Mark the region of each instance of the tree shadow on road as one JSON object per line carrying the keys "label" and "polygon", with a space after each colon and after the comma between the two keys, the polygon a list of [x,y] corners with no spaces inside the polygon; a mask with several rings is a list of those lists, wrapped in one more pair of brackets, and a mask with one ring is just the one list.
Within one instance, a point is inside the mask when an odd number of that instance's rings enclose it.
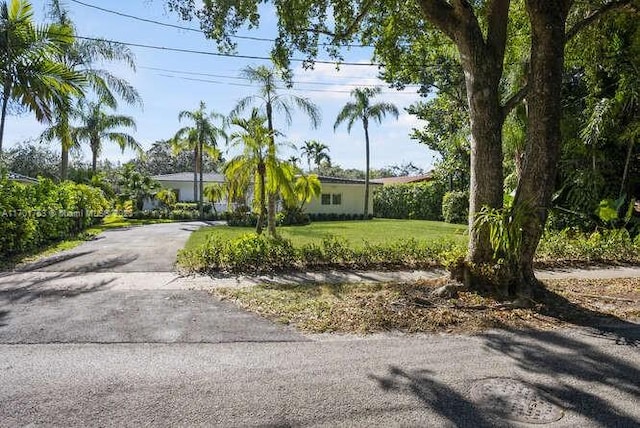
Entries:
{"label": "tree shadow on road", "polygon": [[444,383],[437,380],[435,374],[428,370],[418,370],[406,371],[395,366],[390,366],[388,374],[384,376],[370,375],[370,378],[376,381],[381,389],[388,392],[394,392],[407,393],[413,395],[432,411],[457,427],[492,427],[509,426],[493,418],[490,418],[488,414],[478,408],[467,398]]}

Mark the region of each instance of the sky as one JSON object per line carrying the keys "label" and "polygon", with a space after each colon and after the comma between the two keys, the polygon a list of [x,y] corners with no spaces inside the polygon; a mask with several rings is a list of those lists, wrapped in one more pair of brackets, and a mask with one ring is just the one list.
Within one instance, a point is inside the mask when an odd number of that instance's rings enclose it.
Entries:
{"label": "sky", "polygon": [[[89,7],[93,6],[162,23],[191,28],[199,28],[198,23],[181,21],[178,16],[169,12],[163,0],[62,0],[75,24],[79,36],[103,38],[120,42],[207,52],[202,54],[130,46],[136,58],[137,68],[135,72],[120,64],[103,64],[113,73],[128,80],[141,94],[144,103],[143,108],[120,105],[117,113],[133,116],[138,128],[130,132],[146,150],[154,141],[170,139],[186,122],[180,123],[177,118],[180,111],[197,109],[201,100],[206,103],[208,110],[227,115],[240,99],[256,93],[257,89],[247,81],[238,78],[241,70],[247,66],[270,65],[267,60],[237,58],[217,56],[216,44],[200,32],[174,28],[137,20]],[[317,140],[327,145],[333,163],[343,167],[365,169],[364,131],[355,123],[349,135],[344,124],[334,132],[335,119],[342,106],[350,100],[350,91],[358,86],[381,86],[383,92],[376,100],[394,103],[401,112],[398,120],[388,116],[381,125],[370,123],[371,151],[371,168],[379,168],[411,162],[425,171],[431,169],[437,158],[436,154],[409,137],[412,128],[424,125],[403,109],[420,99],[414,87],[400,91],[390,88],[377,77],[378,67],[371,64],[371,50],[367,48],[352,48],[344,53],[345,61],[366,64],[362,65],[341,65],[338,71],[334,64],[316,64],[313,70],[303,70],[300,64],[294,64],[294,86],[290,93],[308,98],[319,107],[323,121],[317,129],[312,128],[308,119],[302,114],[295,114],[291,126],[287,126],[283,117],[275,117],[275,125],[284,135],[284,140],[300,147],[305,140]],[[30,113],[8,117],[5,139],[8,147],[25,140],[39,137],[44,128]],[[268,42],[239,40],[237,55],[268,57],[272,44]],[[238,32],[239,35],[271,38],[275,36],[275,19],[266,13],[258,30]],[[135,153],[127,149],[123,154],[118,146],[106,142],[101,158],[121,163],[135,157]],[[32,0],[37,22],[44,20],[48,0]],[[291,148],[286,148],[280,153],[285,158],[298,154]],[[89,151],[85,147],[84,158],[89,159]]]}

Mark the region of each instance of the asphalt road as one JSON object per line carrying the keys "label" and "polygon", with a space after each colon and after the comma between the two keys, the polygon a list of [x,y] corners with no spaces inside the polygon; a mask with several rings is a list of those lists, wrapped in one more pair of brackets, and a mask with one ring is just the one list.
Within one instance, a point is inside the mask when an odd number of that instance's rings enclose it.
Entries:
{"label": "asphalt road", "polygon": [[[640,426],[640,325],[627,323],[582,329],[542,332],[490,332],[479,336],[386,334],[367,337],[326,335],[303,335],[214,299],[202,290],[213,284],[211,279],[180,277],[172,272],[175,255],[193,229],[202,225],[196,222],[149,226],[105,233],[100,239],[14,272],[0,273],[0,426],[314,426],[529,426],[515,422],[503,413],[512,395],[523,397],[534,414],[548,402],[561,411],[561,418],[548,426],[571,427],[613,426],[625,427]],[[518,380],[522,386],[483,404],[473,392],[480,383],[492,378]],[[358,278],[375,280],[375,275],[359,274]],[[304,274],[289,280],[306,280]]]}

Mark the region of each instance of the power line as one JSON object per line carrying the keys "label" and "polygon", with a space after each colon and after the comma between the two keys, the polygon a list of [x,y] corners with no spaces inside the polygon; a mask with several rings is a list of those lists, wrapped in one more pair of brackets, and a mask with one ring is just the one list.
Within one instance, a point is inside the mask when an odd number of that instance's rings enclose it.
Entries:
{"label": "power line", "polygon": [[[120,41],[109,39],[91,37],[76,35],[74,37],[81,40],[98,41],[103,41],[134,47],[158,50],[185,53],[222,57],[259,60],[272,61],[272,58],[266,57],[247,55],[225,53],[179,48],[175,48],[162,46]],[[370,66],[383,67],[384,65],[380,63],[339,62],[338,61],[318,60],[313,60],[314,63],[341,66]],[[295,58],[290,58],[289,61],[294,62],[305,63],[310,61],[305,59]]]}
{"label": "power line", "polygon": [[[241,83],[226,82],[214,80],[198,78],[194,78],[174,75],[161,73],[157,74],[162,77],[178,79],[182,80],[213,84],[218,84],[231,86],[246,87],[256,88],[256,85]],[[305,88],[290,88],[278,87],[275,89],[284,90],[325,93],[337,93],[350,94],[351,90],[329,90]],[[416,94],[412,92],[390,91],[386,91],[381,94],[389,94],[416,95]]]}
{"label": "power line", "polygon": [[[140,66],[138,68],[156,71],[186,75],[195,76],[201,76],[237,80],[250,81],[250,79],[246,77],[224,75],[191,71],[170,69],[156,67]],[[294,84],[312,85],[325,86],[336,86],[336,83],[321,82],[293,81],[290,82]],[[342,86],[365,87],[371,87],[382,86],[379,84],[370,84],[346,83]],[[406,85],[409,87],[413,86],[418,87],[418,85]]]}
{"label": "power line", "polygon": [[[160,26],[199,33],[204,33],[201,29],[162,22],[125,13],[90,4],[77,0],[68,0],[74,3],[103,12],[138,21]],[[275,39],[250,36],[241,36],[233,34],[235,35],[224,35],[228,37],[245,40],[268,42],[272,43],[276,41]],[[319,46],[337,46],[348,47],[369,48],[373,48],[373,45],[355,44],[335,45],[327,43],[320,43]]]}

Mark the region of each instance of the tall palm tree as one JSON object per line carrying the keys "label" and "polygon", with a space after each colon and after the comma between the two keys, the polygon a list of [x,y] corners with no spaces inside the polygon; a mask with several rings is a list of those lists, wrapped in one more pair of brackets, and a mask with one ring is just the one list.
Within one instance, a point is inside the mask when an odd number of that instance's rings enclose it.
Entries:
{"label": "tall palm tree", "polygon": [[179,153],[186,150],[193,151],[194,155],[194,197],[197,201],[201,219],[203,216],[203,196],[204,192],[203,175],[203,157],[205,152],[211,157],[217,160],[221,156],[218,147],[218,139],[227,137],[224,131],[224,123],[220,127],[214,126],[213,120],[225,118],[216,112],[206,113],[206,105],[202,100],[198,109],[194,111],[181,111],[178,116],[179,122],[184,119],[188,119],[194,122],[194,126],[186,126],[177,131],[172,141],[172,146],[175,153]]}
{"label": "tall palm tree", "polygon": [[253,183],[254,205],[258,212],[258,218],[256,226],[256,234],[261,235],[266,215],[266,161],[269,149],[269,132],[265,124],[266,118],[258,113],[257,109],[253,109],[251,117],[247,119],[236,117],[231,118],[231,124],[241,129],[232,133],[229,140],[230,146],[242,146],[242,153],[228,161],[224,168],[224,174],[230,185],[230,194],[237,195],[244,194],[245,189]]}
{"label": "tall palm tree", "polygon": [[262,234],[267,210],[266,203],[268,194],[281,195],[285,201],[290,202],[295,200],[294,181],[296,168],[288,162],[284,162],[277,158],[277,148],[271,146],[272,137],[265,123],[267,119],[254,108],[251,115],[248,119],[236,117],[231,119],[231,124],[241,129],[230,136],[230,142],[232,146],[242,146],[242,153],[229,161],[226,165],[224,170],[226,178],[230,184],[229,195],[241,195],[249,185],[253,183],[254,205],[258,212],[258,219],[256,227],[256,234]]}
{"label": "tall palm tree", "polygon": [[[137,90],[126,81],[99,67],[103,62],[118,62],[135,71],[135,58],[133,53],[126,45],[104,40],[84,40],[74,39],[73,43],[65,45],[58,53],[57,60],[73,71],[83,76],[92,92],[108,106],[114,109],[118,107],[117,97],[131,105],[142,105],[142,100]],[[70,121],[77,114],[73,111],[74,97],[69,94],[55,103],[54,120],[53,125],[44,131],[41,137],[45,141],[59,140],[61,145],[60,179],[65,180],[67,176],[70,149],[76,148],[70,134],[71,129]],[[75,28],[66,11],[58,0],[53,0],[50,10],[51,17],[60,25],[70,28],[75,34]]]}
{"label": "tall palm tree", "polygon": [[[250,105],[258,105],[265,110],[267,121],[267,128],[269,132],[269,149],[273,152],[270,157],[275,158],[275,142],[274,113],[282,113],[287,124],[290,125],[292,120],[292,110],[294,106],[300,109],[310,118],[312,126],[316,128],[320,122],[320,115],[318,107],[307,98],[286,94],[279,93],[281,82],[274,68],[263,66],[252,67],[248,66],[242,70],[241,76],[253,83],[259,84],[258,94],[246,97],[240,100],[231,114],[233,116],[244,110]],[[276,194],[269,192],[267,196],[268,200],[268,229],[271,236],[276,236]]]}
{"label": "tall palm tree", "polygon": [[141,152],[141,147],[133,136],[119,130],[121,128],[131,128],[135,131],[136,127],[134,119],[129,116],[110,114],[104,111],[105,103],[101,101],[95,102],[87,102],[81,99],[78,103],[77,114],[78,119],[81,125],[70,130],[75,144],[88,143],[92,153],[92,172],[95,173],[97,168],[97,160],[102,150],[104,140],[118,144],[123,152],[127,147]]}
{"label": "tall palm tree", "polygon": [[30,2],[23,0],[11,0],[0,3],[0,82],[2,91],[0,113],[0,154],[2,150],[3,140],[9,102],[14,101],[32,111],[39,121],[48,122],[52,117],[52,104],[62,99],[69,94],[78,95],[82,93],[81,87],[84,81],[82,76],[56,60],[57,56],[65,47],[73,42],[73,33],[68,26],[57,24],[35,24],[33,20],[33,11]]}
{"label": "tall palm tree", "polygon": [[379,86],[374,88],[356,88],[351,91],[351,95],[355,100],[347,103],[338,114],[334,126],[334,132],[341,123],[346,122],[349,134],[356,120],[361,120],[364,129],[366,149],[365,187],[364,206],[364,216],[369,215],[369,190],[370,168],[370,157],[369,122],[373,120],[381,123],[383,118],[388,114],[392,115],[397,119],[399,115],[397,107],[390,103],[383,102],[371,104],[371,99],[382,92]]}

